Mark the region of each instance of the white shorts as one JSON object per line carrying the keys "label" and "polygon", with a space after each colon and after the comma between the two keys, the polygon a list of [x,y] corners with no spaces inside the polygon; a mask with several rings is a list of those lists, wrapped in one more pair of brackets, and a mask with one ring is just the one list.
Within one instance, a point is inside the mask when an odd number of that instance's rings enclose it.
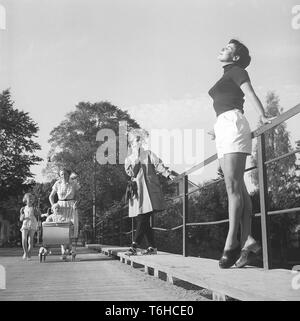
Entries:
{"label": "white shorts", "polygon": [[251,130],[249,124],[247,120],[240,110],[234,109],[223,113],[218,116],[214,128],[216,139],[216,146],[218,158],[223,158],[224,154],[233,153],[245,153],[250,155],[252,151],[252,147]]}

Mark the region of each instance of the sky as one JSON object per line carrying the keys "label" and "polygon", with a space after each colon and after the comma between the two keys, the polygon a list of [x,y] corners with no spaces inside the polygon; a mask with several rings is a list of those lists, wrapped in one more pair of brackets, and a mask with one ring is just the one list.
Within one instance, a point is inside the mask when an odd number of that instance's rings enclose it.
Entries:
{"label": "sky", "polygon": [[[16,108],[26,111],[39,126],[38,141],[43,149],[37,154],[46,160],[50,147],[48,143],[50,131],[62,121],[67,113],[73,110],[80,101],[108,101],[127,111],[141,126],[149,131],[156,129],[201,131],[201,148],[196,163],[216,153],[214,142],[205,133],[212,128],[216,119],[211,100],[207,92],[222,75],[222,68],[216,58],[221,48],[232,38],[237,38],[246,44],[252,57],[251,65],[247,69],[255,90],[263,103],[268,91],[275,91],[280,99],[281,106],[286,110],[300,103],[300,29],[295,28],[292,21],[297,18],[292,11],[300,0],[97,0],[0,0],[6,11],[6,30],[0,30],[0,90],[10,88]],[[298,116],[287,122],[292,144],[300,137]],[[202,181],[216,176],[216,162],[191,178]],[[246,102],[245,113],[253,130],[257,127],[258,117],[256,110]],[[32,168],[36,180],[41,182],[47,179],[41,174],[46,162]],[[169,166],[180,173],[194,164],[175,164],[170,160]],[[164,159],[163,151],[155,151]]]}

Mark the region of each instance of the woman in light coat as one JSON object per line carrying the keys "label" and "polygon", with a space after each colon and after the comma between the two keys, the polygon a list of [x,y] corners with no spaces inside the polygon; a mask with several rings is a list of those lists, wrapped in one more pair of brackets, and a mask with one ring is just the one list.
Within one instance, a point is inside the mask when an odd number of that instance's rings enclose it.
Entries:
{"label": "woman in light coat", "polygon": [[174,177],[171,172],[153,152],[143,148],[145,131],[134,129],[129,134],[129,142],[131,149],[131,154],[125,159],[125,171],[137,185],[137,195],[134,195],[129,201],[129,217],[136,217],[137,225],[134,241],[129,249],[128,254],[133,255],[137,254],[137,248],[140,244],[144,236],[148,245],[145,254],[156,254],[157,250],[155,244],[153,233],[150,223],[150,220],[152,213],[163,211],[165,208],[165,204],[158,176],[159,173],[173,181]]}

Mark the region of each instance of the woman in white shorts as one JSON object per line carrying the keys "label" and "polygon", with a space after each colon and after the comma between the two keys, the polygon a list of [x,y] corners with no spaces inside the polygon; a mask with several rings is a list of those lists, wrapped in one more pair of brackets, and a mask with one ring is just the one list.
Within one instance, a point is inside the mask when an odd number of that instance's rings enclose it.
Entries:
{"label": "woman in white shorts", "polygon": [[[251,154],[252,148],[251,130],[243,111],[244,97],[246,95],[257,109],[260,114],[263,123],[269,123],[272,119],[266,117],[263,106],[253,90],[248,73],[245,69],[250,63],[251,59],[248,49],[243,44],[233,38],[221,51],[218,58],[224,69],[224,73],[220,80],[208,91],[213,100],[214,109],[217,115],[217,120],[214,127],[213,138],[215,138],[218,157],[224,176],[228,197],[229,229],[226,240],[223,253],[219,263],[220,268],[229,268],[235,264],[238,268],[249,264],[250,252],[257,253],[261,248],[251,235],[251,225],[252,203],[244,182],[244,174],[246,162],[246,157]],[[239,225],[241,225],[241,238],[239,242],[237,237]]]}

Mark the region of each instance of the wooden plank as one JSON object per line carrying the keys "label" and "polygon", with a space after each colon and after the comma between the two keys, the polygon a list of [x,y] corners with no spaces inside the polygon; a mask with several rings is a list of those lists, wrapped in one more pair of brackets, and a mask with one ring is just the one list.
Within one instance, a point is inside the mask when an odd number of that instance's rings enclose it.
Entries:
{"label": "wooden plank", "polygon": [[[220,293],[239,300],[257,300],[261,301],[268,300],[274,301],[289,300],[293,300],[300,301],[300,296],[299,291],[293,290],[291,284],[293,277],[291,271],[282,269],[265,270],[261,268],[250,267],[250,266],[240,269],[235,268],[227,269],[220,269],[217,260],[206,259],[193,257],[185,257],[178,255],[162,252],[158,252],[158,255],[146,256],[134,256],[130,258],[140,264],[150,268],[156,269],[167,274],[168,279],[174,278],[182,280],[217,293]],[[120,252],[118,256],[124,256],[124,253]]]}
{"label": "wooden plank", "polygon": [[174,278],[172,274],[168,273],[167,276],[167,281],[172,284],[174,284]]}

